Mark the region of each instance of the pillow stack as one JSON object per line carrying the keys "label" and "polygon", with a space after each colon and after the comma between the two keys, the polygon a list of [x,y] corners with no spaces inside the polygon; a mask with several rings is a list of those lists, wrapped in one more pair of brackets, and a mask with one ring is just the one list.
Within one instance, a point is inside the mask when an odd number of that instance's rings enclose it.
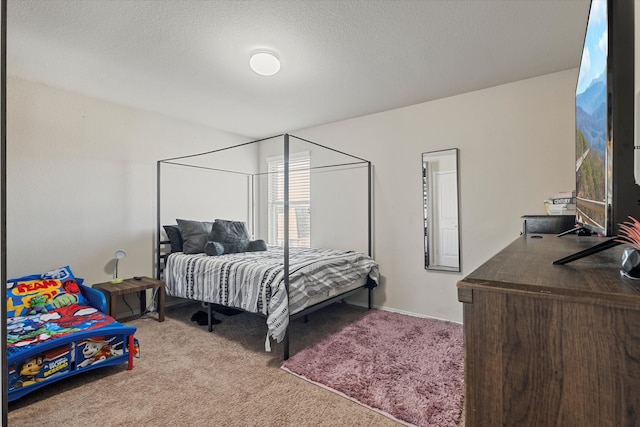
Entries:
{"label": "pillow stack", "polygon": [[206,253],[211,256],[234,253],[257,251],[267,251],[267,246],[263,239],[251,241],[246,222],[218,219],[212,222],[177,219],[177,225],[165,225],[164,229],[171,243],[171,252],[181,252],[188,254]]}

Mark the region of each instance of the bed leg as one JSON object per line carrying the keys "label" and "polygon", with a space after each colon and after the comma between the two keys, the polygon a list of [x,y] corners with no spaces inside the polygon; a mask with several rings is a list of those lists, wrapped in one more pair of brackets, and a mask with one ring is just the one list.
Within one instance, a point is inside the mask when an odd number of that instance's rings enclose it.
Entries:
{"label": "bed leg", "polygon": [[370,310],[372,307],[372,290],[370,287],[368,290],[368,309]]}
{"label": "bed leg", "polygon": [[285,336],[283,341],[284,349],[284,354],[283,358],[284,360],[288,360],[289,358],[289,336],[288,327],[286,333],[285,331]]}
{"label": "bed leg", "polygon": [[128,352],[129,350],[128,359],[128,370],[132,370],[133,368],[133,359],[135,355],[134,338],[133,334],[128,336]]}
{"label": "bed leg", "polygon": [[211,303],[208,303],[208,331],[211,332],[212,332],[213,326],[213,308]]}

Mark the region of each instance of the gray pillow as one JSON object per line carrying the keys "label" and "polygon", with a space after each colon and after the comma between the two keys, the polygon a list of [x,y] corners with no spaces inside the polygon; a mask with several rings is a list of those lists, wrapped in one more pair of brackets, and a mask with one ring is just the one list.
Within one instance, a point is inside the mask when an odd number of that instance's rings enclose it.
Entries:
{"label": "gray pillow", "polygon": [[190,220],[177,219],[178,227],[183,240],[183,252],[186,254],[195,254],[204,252],[204,248],[208,240],[208,237],[211,231],[213,223],[211,222],[206,222]]}
{"label": "gray pillow", "polygon": [[256,251],[265,251],[267,250],[267,246],[264,240],[253,240],[255,241],[250,241],[248,247],[247,251],[251,252]]}
{"label": "gray pillow", "polygon": [[205,253],[210,256],[218,256],[223,254],[224,252],[224,247],[221,243],[212,241],[208,241],[205,245],[204,250]]}
{"label": "gray pillow", "polygon": [[177,225],[164,225],[163,227],[170,241],[171,253],[178,252],[182,252],[183,248],[183,241],[181,236],[180,231]]}
{"label": "gray pillow", "polygon": [[240,221],[233,221],[216,219],[212,227],[210,235],[208,237],[208,241],[219,242],[223,245],[225,254],[230,253],[246,252],[249,245],[249,235],[246,224]]}

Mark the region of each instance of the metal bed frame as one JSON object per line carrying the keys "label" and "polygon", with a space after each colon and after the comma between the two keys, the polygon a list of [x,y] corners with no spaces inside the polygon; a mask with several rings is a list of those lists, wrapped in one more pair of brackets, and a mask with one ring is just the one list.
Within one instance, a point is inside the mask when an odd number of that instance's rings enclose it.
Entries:
{"label": "metal bed frame", "polygon": [[[168,254],[162,248],[170,242],[162,239],[161,201],[162,165],[169,164],[200,169],[206,169],[237,174],[241,172],[184,163],[183,160],[216,153],[258,143],[283,136],[284,172],[284,279],[287,296],[289,295],[289,185],[290,137],[298,140],[354,159],[352,162],[317,167],[319,168],[347,166],[367,164],[367,245],[368,255],[372,257],[372,165],[369,161],[317,143],[285,133],[271,137],[256,140],[206,152],[165,159],[157,161],[156,246],[156,278],[161,280],[164,266]],[[289,321],[308,315],[335,302],[341,301],[364,289],[368,289],[368,308],[372,309],[372,293],[374,285],[369,277],[366,284],[360,287],[332,297],[324,301],[319,302],[295,314],[289,314]],[[290,335],[288,326],[283,340],[284,350],[284,361],[290,357],[289,347]],[[213,329],[212,325],[213,309],[212,304],[208,304],[208,328],[210,333]],[[259,174],[249,173],[243,173],[251,178]],[[255,211],[255,206],[251,209]],[[251,214],[255,217],[255,212]]]}

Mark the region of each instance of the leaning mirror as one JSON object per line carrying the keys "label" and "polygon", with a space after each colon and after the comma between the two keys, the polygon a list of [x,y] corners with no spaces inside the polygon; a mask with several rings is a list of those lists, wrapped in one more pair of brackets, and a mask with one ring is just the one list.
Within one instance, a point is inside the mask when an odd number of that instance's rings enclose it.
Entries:
{"label": "leaning mirror", "polygon": [[457,272],[461,271],[460,262],[459,211],[458,167],[458,148],[438,151],[422,153],[423,198],[425,265],[425,269]]}

